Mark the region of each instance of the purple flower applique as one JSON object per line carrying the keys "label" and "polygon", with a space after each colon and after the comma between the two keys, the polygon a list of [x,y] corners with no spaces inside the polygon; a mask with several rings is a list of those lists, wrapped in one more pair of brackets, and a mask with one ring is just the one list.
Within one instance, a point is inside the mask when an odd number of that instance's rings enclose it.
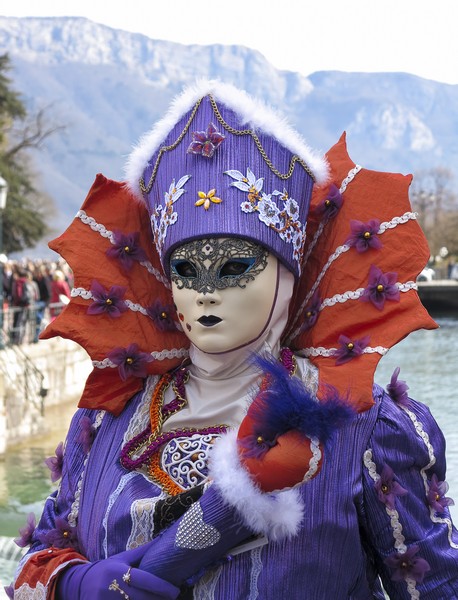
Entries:
{"label": "purple flower applique", "polygon": [[381,249],[382,244],[378,236],[378,233],[380,225],[380,221],[377,219],[371,219],[366,223],[356,220],[351,220],[350,223],[351,234],[346,240],[345,244],[356,249],[357,252],[361,253],[366,251],[371,248],[374,249]]}
{"label": "purple flower applique", "polygon": [[95,436],[95,432],[92,423],[91,419],[87,416],[83,416],[80,421],[81,431],[78,437],[78,442],[82,444],[83,450],[87,455],[92,445]]}
{"label": "purple flower applique", "polygon": [[400,367],[397,367],[392,374],[390,382],[387,386],[387,391],[392,400],[396,403],[401,406],[408,407],[410,402],[407,392],[409,388],[405,381],[397,380],[400,372]]}
{"label": "purple flower applique", "polygon": [[4,589],[5,592],[9,599],[10,598],[12,600],[14,599],[14,587],[11,583],[9,586],[5,586]]}
{"label": "purple flower applique", "polygon": [[361,355],[369,343],[369,336],[366,336],[358,340],[354,340],[344,335],[340,335],[338,341],[340,347],[334,352],[333,356],[336,357],[336,365],[340,365],[346,363],[355,358]]}
{"label": "purple flower applique", "polygon": [[392,272],[384,273],[376,265],[371,265],[369,272],[369,277],[368,284],[360,298],[361,301],[370,302],[379,310],[383,310],[386,301],[399,301],[400,297],[400,291],[396,284],[397,282],[397,273]]}
{"label": "purple flower applique", "polygon": [[149,317],[153,320],[154,324],[158,330],[163,332],[168,331],[176,331],[177,328],[174,321],[173,316],[176,312],[172,305],[164,305],[157,299],[153,304],[147,307],[146,311]]}
{"label": "purple flower applique", "polygon": [[410,578],[419,583],[423,581],[425,573],[430,571],[430,565],[426,560],[420,557],[416,556],[419,551],[419,547],[416,544],[407,549],[405,553],[401,553],[397,552],[390,556],[384,561],[387,566],[393,570],[391,578],[394,581],[401,581]]}
{"label": "purple flower applique", "polygon": [[394,478],[395,476],[393,470],[389,466],[385,464],[380,475],[380,477],[375,483],[375,488],[378,494],[378,499],[390,509],[394,509],[395,505],[396,497],[407,495],[408,491],[401,486]]}
{"label": "purple flower applique", "polygon": [[58,548],[73,548],[78,551],[79,547],[77,538],[76,527],[72,527],[63,517],[56,517],[55,522],[56,527],[53,529],[39,536],[40,541],[44,544]]}
{"label": "purple flower applique", "polygon": [[200,155],[209,158],[213,157],[216,150],[225,138],[225,136],[218,132],[214,124],[210,123],[208,126],[206,131],[197,131],[192,133],[193,140],[186,151],[189,153]]}
{"label": "purple flower applique", "polygon": [[114,363],[118,368],[120,377],[124,382],[129,376],[141,377],[139,378],[146,377],[147,373],[147,363],[148,363],[154,360],[151,354],[140,351],[137,344],[133,343],[126,348],[116,348],[107,355],[110,361]]}
{"label": "purple flower applique", "polygon": [[343,202],[343,197],[340,192],[338,187],[334,184],[331,184],[326,198],[316,206],[315,212],[317,215],[326,217],[327,219],[331,219],[335,217],[339,211],[342,206]]}
{"label": "purple flower applique", "polygon": [[147,256],[139,244],[139,232],[134,232],[126,234],[118,230],[119,231],[113,231],[113,246],[106,251],[106,255],[109,257],[119,261],[125,270],[129,270],[135,262],[142,262],[147,260]]}
{"label": "purple flower applique", "polygon": [[437,476],[433,473],[431,480],[427,497],[430,505],[437,514],[442,514],[447,506],[450,506],[455,504],[452,498],[446,497],[445,496],[449,488],[448,483],[444,481],[439,481]]}
{"label": "purple flower applique", "polygon": [[111,317],[120,317],[122,313],[126,311],[127,307],[123,299],[127,288],[121,286],[115,285],[106,290],[98,281],[94,280],[92,283],[90,290],[92,294],[93,301],[87,309],[87,314],[94,315],[102,314],[104,313]]}
{"label": "purple flower applique", "polygon": [[14,541],[19,547],[24,548],[31,545],[33,540],[32,539],[33,534],[36,528],[36,522],[34,513],[29,513],[26,522],[25,526],[19,529],[20,536],[14,539]]}
{"label": "purple flower applique", "polygon": [[45,465],[49,468],[51,477],[51,481],[54,483],[60,479],[62,475],[63,455],[63,442],[60,442],[55,450],[55,456],[52,456],[45,459]]}
{"label": "purple flower applique", "polygon": [[320,306],[321,306],[321,300],[318,294],[317,290],[313,295],[310,302],[306,307],[304,313],[304,321],[302,327],[302,331],[307,330],[313,327],[318,319]]}

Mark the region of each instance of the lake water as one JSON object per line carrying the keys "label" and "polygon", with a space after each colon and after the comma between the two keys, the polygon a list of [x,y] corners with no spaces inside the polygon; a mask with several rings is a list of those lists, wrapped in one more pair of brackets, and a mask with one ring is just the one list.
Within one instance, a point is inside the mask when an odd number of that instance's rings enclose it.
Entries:
{"label": "lake water", "polygon": [[[391,350],[380,362],[376,375],[376,381],[385,387],[397,365],[401,367],[400,378],[408,382],[410,395],[428,405],[443,431],[447,440],[448,481],[450,488],[447,495],[457,500],[457,506],[451,508],[452,517],[458,522],[458,314],[456,318],[438,317],[439,330],[415,332]],[[44,459],[53,454],[58,442],[62,440],[74,409],[74,404],[48,411],[47,418],[54,430],[49,435],[9,451],[4,460],[0,462],[0,582],[0,598],[7,598],[3,593],[3,585],[8,584],[21,551],[9,539],[17,535],[18,529],[24,525],[26,516],[30,512],[40,515],[44,499],[54,488],[49,479],[49,472],[43,463]]]}

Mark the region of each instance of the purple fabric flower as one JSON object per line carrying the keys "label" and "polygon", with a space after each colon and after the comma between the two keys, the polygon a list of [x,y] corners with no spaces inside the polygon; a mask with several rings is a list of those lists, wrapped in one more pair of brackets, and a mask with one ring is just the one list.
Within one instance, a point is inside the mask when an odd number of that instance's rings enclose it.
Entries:
{"label": "purple fabric flower", "polygon": [[34,513],[29,513],[27,517],[26,523],[24,527],[19,529],[20,536],[14,539],[14,541],[19,547],[24,548],[32,544],[32,537],[34,532],[36,528],[36,522]]}
{"label": "purple fabric flower", "polygon": [[410,401],[407,392],[409,388],[405,381],[397,380],[400,372],[400,367],[397,367],[392,374],[390,382],[387,386],[387,391],[392,400],[396,403],[402,406],[409,407]]}
{"label": "purple fabric flower", "polygon": [[394,478],[395,476],[393,470],[389,466],[385,464],[380,475],[380,477],[375,483],[375,488],[378,494],[378,499],[390,509],[394,509],[395,505],[396,497],[408,494],[408,491],[401,486]]}
{"label": "purple fabric flower", "polygon": [[192,133],[193,140],[186,151],[189,153],[200,155],[209,158],[213,157],[215,151],[226,137],[217,131],[214,124],[210,123],[208,126],[206,131],[197,131]]}
{"label": "purple fabric flower", "polygon": [[443,481],[439,481],[437,475],[433,473],[431,480],[427,497],[430,505],[437,514],[442,514],[447,506],[450,506],[455,504],[452,498],[446,497],[445,496],[449,488],[447,482]]}
{"label": "purple fabric flower", "polygon": [[405,553],[401,553],[397,552],[391,556],[388,557],[384,562],[393,572],[391,579],[394,581],[401,581],[410,578],[419,583],[423,581],[425,573],[430,571],[430,565],[426,560],[416,556],[419,551],[419,547],[416,544],[407,549]]}
{"label": "purple fabric flower", "polygon": [[107,291],[98,281],[94,280],[92,283],[90,291],[92,292],[93,301],[87,310],[87,314],[94,315],[106,313],[111,317],[120,317],[122,313],[126,311],[127,307],[123,299],[126,291],[125,287],[114,285]]}
{"label": "purple fabric flower", "polygon": [[134,232],[126,234],[118,230],[119,231],[113,231],[113,246],[106,251],[106,254],[109,258],[118,259],[124,269],[129,270],[135,262],[147,261],[147,257],[144,251],[139,245],[139,232]]}
{"label": "purple fabric flower", "polygon": [[147,307],[146,311],[149,317],[153,320],[154,324],[159,331],[174,331],[177,329],[174,321],[173,316],[176,312],[172,305],[164,305],[158,300],[151,305]]}
{"label": "purple fabric flower", "polygon": [[7,586],[4,587],[4,590],[7,596],[12,600],[14,599],[14,587],[11,583],[11,585]]}
{"label": "purple fabric flower", "polygon": [[315,212],[317,215],[326,217],[327,219],[331,219],[335,217],[339,211],[343,203],[343,198],[338,188],[335,184],[331,184],[327,196],[323,201],[319,203],[315,210]]}
{"label": "purple fabric flower", "polygon": [[55,522],[56,527],[39,536],[40,541],[44,544],[58,548],[74,548],[75,550],[79,550],[79,546],[77,538],[76,527],[72,527],[63,517],[56,517]]}
{"label": "purple fabric flower", "polygon": [[377,234],[380,226],[380,221],[377,219],[371,219],[366,223],[356,220],[350,220],[351,235],[346,240],[345,244],[356,249],[360,253],[364,252],[371,248],[374,249],[381,249],[382,244]]}
{"label": "purple fabric flower", "polygon": [[392,272],[384,273],[376,265],[371,265],[369,272],[369,277],[368,284],[360,298],[361,301],[370,302],[379,310],[383,310],[386,300],[393,301],[399,301],[400,297],[400,291],[396,284],[397,282],[397,273]]}
{"label": "purple fabric flower", "polygon": [[320,306],[321,306],[321,300],[318,294],[317,290],[312,297],[310,303],[306,307],[304,311],[304,321],[301,329],[302,331],[307,330],[313,327],[318,319]]}
{"label": "purple fabric flower", "polygon": [[53,483],[57,481],[61,478],[62,474],[63,454],[63,442],[60,442],[56,448],[55,452],[55,456],[47,457],[44,462],[49,469],[50,470],[51,480]]}
{"label": "purple fabric flower", "polygon": [[87,416],[82,416],[80,423],[81,427],[81,431],[78,438],[78,442],[82,444],[83,450],[87,455],[92,445],[94,439],[95,433],[92,423],[91,419]]}
{"label": "purple fabric flower", "polygon": [[139,351],[138,344],[134,343],[125,348],[116,348],[107,355],[110,361],[117,365],[121,379],[124,381],[130,376],[141,377],[146,377],[147,373],[147,363],[153,361],[151,354]]}
{"label": "purple fabric flower", "polygon": [[346,363],[356,357],[360,356],[369,343],[369,336],[366,336],[358,340],[354,340],[344,335],[340,335],[338,341],[340,347],[335,351],[333,356],[336,357],[335,365],[340,365]]}

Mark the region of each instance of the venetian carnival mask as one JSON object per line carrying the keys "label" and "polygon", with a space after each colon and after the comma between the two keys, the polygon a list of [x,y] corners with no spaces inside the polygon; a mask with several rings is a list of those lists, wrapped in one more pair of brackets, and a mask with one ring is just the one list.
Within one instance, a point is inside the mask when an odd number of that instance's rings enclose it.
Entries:
{"label": "venetian carnival mask", "polygon": [[172,254],[170,264],[173,296],[177,309],[177,313],[184,331],[192,343],[203,352],[218,353],[230,351],[244,346],[256,340],[265,330],[269,323],[276,296],[278,275],[278,260],[260,245],[240,238],[215,238],[195,240],[176,248]]}

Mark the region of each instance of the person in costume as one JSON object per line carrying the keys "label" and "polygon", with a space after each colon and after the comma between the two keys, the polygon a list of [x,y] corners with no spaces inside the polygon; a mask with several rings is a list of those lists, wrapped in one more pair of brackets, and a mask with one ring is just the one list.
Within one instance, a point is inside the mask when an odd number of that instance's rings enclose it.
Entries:
{"label": "person in costume", "polygon": [[428,259],[428,247],[407,199],[411,177],[365,170],[348,157],[344,135],[324,158],[313,152],[281,116],[246,93],[215,80],[184,90],[166,115],[141,141],[128,160],[126,182],[112,182],[99,174],[84,204],[68,230],[50,245],[68,261],[76,277],[71,302],[41,337],[62,336],[76,340],[89,352],[94,364],[64,446],[48,462],[59,488],[46,502],[39,524],[28,522],[19,543],[32,546],[19,567],[12,591],[14,598],[129,600],[165,598],[225,599],[384,599],[382,584],[392,599],[458,598],[458,539],[448,509],[443,435],[426,407],[410,398],[397,369],[385,390],[372,382],[376,365],[388,349],[415,329],[436,327],[417,297],[415,279]]}

